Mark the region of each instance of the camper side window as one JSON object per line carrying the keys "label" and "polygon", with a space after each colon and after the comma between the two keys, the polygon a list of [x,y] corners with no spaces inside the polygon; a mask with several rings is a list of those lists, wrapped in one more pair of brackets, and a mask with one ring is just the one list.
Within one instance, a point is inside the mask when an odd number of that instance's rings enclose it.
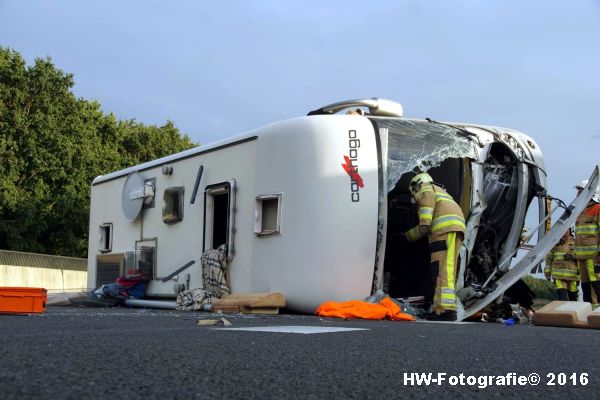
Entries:
{"label": "camper side window", "polygon": [[112,235],[113,227],[112,223],[105,223],[100,225],[99,230],[99,251],[104,253],[112,251]]}
{"label": "camper side window", "polygon": [[274,195],[262,195],[257,197],[256,200],[254,224],[254,233],[260,236],[273,235],[280,234],[281,207],[282,201],[282,194],[276,194]]}
{"label": "camper side window", "polygon": [[183,219],[184,199],[184,187],[173,187],[165,189],[163,199],[163,211],[162,209],[163,222],[168,224],[172,224],[180,221]]}
{"label": "camper side window", "polygon": [[235,211],[235,200],[236,184],[233,178],[231,181],[207,186],[205,190],[205,196],[203,240],[203,252],[207,249],[215,249],[224,244],[227,245],[227,256],[229,262],[233,257],[234,251]]}

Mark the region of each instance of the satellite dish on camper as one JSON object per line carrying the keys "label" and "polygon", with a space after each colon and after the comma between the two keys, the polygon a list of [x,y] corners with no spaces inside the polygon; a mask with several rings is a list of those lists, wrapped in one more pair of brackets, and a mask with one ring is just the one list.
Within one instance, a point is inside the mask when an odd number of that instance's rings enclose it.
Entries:
{"label": "satellite dish on camper", "polygon": [[149,182],[145,182],[141,175],[137,172],[133,172],[128,175],[124,183],[122,190],[121,203],[123,212],[128,222],[132,222],[138,217],[145,202],[154,196],[154,186]]}

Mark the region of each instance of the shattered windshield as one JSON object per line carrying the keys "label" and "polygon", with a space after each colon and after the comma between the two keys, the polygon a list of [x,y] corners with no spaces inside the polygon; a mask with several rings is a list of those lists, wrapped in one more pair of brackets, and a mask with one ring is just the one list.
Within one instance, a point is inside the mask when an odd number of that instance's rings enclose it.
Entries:
{"label": "shattered windshield", "polygon": [[[409,172],[417,167],[423,171],[439,166],[446,158],[476,158],[475,151],[471,141],[459,135],[457,130],[451,127],[423,121],[413,121],[393,119],[378,118],[374,120],[381,132],[387,129],[387,166],[386,179],[388,192],[393,190],[396,184],[404,173]],[[382,133],[382,142],[385,151],[385,138]]]}

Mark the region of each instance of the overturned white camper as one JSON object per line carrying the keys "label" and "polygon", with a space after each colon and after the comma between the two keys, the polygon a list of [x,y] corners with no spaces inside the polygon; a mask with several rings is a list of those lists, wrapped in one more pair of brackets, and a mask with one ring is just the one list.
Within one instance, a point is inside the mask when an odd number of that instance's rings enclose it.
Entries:
{"label": "overturned white camper", "polygon": [[[574,221],[598,183],[597,167],[584,191],[560,217],[550,233],[545,235],[546,201],[546,177],[541,150],[533,139],[512,129],[402,118],[402,106],[380,98],[337,103],[312,112],[307,116],[275,123],[240,136],[206,145],[96,178],[92,184],[89,244],[88,287],[96,287],[112,281],[130,267],[142,268],[151,278],[146,295],[174,298],[173,283],[183,283],[189,288],[201,287],[202,278],[198,260],[204,251],[226,243],[228,251],[228,279],[232,292],[284,292],[289,308],[310,313],[325,300],[364,299],[380,288],[395,297],[426,296],[433,290],[426,240],[408,244],[399,234],[417,224],[417,214],[407,189],[415,168],[428,171],[462,207],[467,220],[467,231],[461,252],[458,285],[461,300],[459,317],[468,316],[491,302],[540,261]],[[510,266],[521,240],[526,211],[535,197],[539,205],[540,230],[537,245],[515,265]],[[364,115],[335,114],[348,107],[363,107]]]}

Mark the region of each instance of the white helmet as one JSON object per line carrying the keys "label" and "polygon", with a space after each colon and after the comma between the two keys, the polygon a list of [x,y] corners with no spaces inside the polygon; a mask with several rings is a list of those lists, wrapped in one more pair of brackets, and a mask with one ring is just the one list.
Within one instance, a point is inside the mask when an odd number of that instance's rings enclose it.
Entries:
{"label": "white helmet", "polygon": [[409,190],[412,195],[413,195],[418,192],[421,188],[423,184],[427,183],[431,183],[433,182],[433,178],[427,173],[419,173],[413,177],[409,185]]}
{"label": "white helmet", "polygon": [[[597,188],[596,186],[596,191],[592,197],[592,201],[595,201],[596,203],[600,203],[600,186],[598,186]],[[583,190],[586,186],[589,180],[585,179],[581,181],[576,185],[575,184],[575,189],[579,190]]]}
{"label": "white helmet", "polygon": [[573,188],[579,189],[583,189],[587,185],[588,181],[589,180],[585,179],[576,184],[577,185]]}
{"label": "white helmet", "polygon": [[[600,186],[598,186],[591,200],[597,203],[600,203]],[[581,180],[575,187],[576,189],[581,190],[585,188],[588,183],[588,180]]]}

